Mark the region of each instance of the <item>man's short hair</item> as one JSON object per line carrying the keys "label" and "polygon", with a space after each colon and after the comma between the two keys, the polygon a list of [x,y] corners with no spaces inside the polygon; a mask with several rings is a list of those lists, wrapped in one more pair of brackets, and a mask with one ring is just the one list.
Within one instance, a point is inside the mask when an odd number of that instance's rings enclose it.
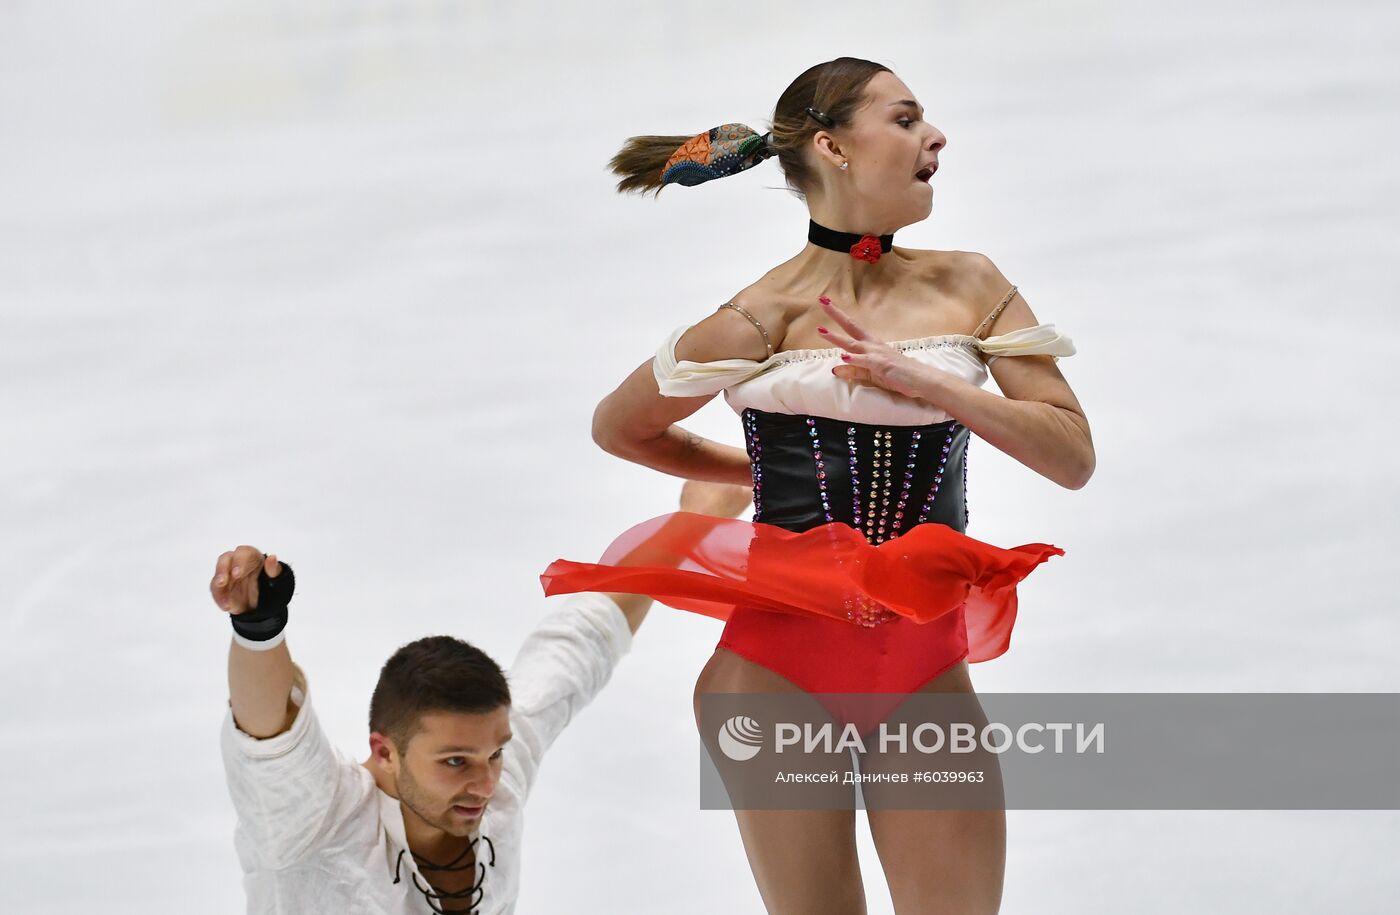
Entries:
{"label": "man's short hair", "polygon": [[485,713],[511,703],[506,677],[497,663],[481,650],[459,639],[449,636],[429,636],[404,645],[389,658],[383,666],[370,703],[369,730],[389,736],[401,753],[420,728],[422,715],[430,712]]}

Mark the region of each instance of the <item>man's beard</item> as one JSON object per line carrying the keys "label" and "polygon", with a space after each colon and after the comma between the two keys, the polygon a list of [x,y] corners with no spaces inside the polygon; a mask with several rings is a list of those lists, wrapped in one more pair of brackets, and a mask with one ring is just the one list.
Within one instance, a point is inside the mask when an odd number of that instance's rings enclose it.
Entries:
{"label": "man's beard", "polygon": [[432,815],[432,799],[422,791],[405,766],[401,766],[395,785],[400,802],[426,823],[458,838],[470,836],[470,826],[459,822],[453,822],[450,807],[436,816]]}

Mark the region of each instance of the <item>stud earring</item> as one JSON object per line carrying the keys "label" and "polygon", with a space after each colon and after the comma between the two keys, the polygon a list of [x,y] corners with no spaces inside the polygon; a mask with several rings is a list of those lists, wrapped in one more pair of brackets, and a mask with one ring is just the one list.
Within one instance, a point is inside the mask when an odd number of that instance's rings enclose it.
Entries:
{"label": "stud earring", "polygon": [[843,162],[839,167],[840,169],[845,170],[848,168],[848,162]]}

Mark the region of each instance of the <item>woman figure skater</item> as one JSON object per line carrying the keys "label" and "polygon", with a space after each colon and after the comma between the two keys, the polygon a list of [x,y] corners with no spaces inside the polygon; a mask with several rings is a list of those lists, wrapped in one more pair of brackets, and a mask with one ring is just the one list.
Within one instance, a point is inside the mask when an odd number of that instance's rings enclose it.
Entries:
{"label": "woman figure skater", "polygon": [[[733,123],[694,136],[634,136],[611,162],[622,191],[658,191],[667,184],[695,185],[744,170],[774,156],[810,215],[808,244],[695,325],[681,327],[597,407],[593,438],[608,452],[679,477],[752,485],[753,521],[671,512],[620,535],[598,564],[556,560],[541,577],[547,594],[594,590],[649,594],[664,603],[725,620],[723,636],[696,683],[696,702],[712,693],[973,693],[967,665],[1005,652],[1016,613],[1016,585],[1040,563],[1064,551],[1043,543],[1004,549],[967,537],[966,454],[973,433],[1048,479],[1073,490],[1086,485],[1096,463],[1087,420],[1056,362],[1075,351],[1070,339],[1037,320],[1023,297],[982,253],[894,248],[892,233],[931,214],[933,175],[946,140],[902,81],[881,64],[844,57],[809,68],[781,94],[767,135]],[[898,913],[984,913],[999,909],[1006,854],[1003,810],[870,810],[869,825]],[[741,835],[762,898],[771,913],[864,913],[853,807],[828,810],[735,810]],[[721,391],[743,420],[744,450],[699,438],[676,426]],[[623,558],[641,543],[665,558],[643,566]],[[990,369],[1004,397],[982,390]]]}

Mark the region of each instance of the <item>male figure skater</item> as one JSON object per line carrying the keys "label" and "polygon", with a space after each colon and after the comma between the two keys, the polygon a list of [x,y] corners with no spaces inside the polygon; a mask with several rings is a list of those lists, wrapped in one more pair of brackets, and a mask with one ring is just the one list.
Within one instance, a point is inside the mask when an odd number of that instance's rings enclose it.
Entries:
{"label": "male figure skater", "polygon": [[[370,703],[369,759],[359,764],[331,746],[318,724],[303,672],[292,663],[283,632],[294,581],[290,567],[248,545],[220,555],[210,587],[215,602],[230,615],[235,630],[229,656],[230,712],[223,727],[222,748],[228,785],[238,817],[236,839],[251,914],[306,915],[347,912],[512,914],[519,891],[523,808],[543,755],[565,726],[604,686],[650,607],[649,597],[619,593],[574,595],[544,618],[521,646],[507,678],[492,658],[465,642],[448,636],[431,636],[403,646],[385,663]],[[688,480],[681,493],[681,510],[734,518],[751,502],[748,488]]]}

